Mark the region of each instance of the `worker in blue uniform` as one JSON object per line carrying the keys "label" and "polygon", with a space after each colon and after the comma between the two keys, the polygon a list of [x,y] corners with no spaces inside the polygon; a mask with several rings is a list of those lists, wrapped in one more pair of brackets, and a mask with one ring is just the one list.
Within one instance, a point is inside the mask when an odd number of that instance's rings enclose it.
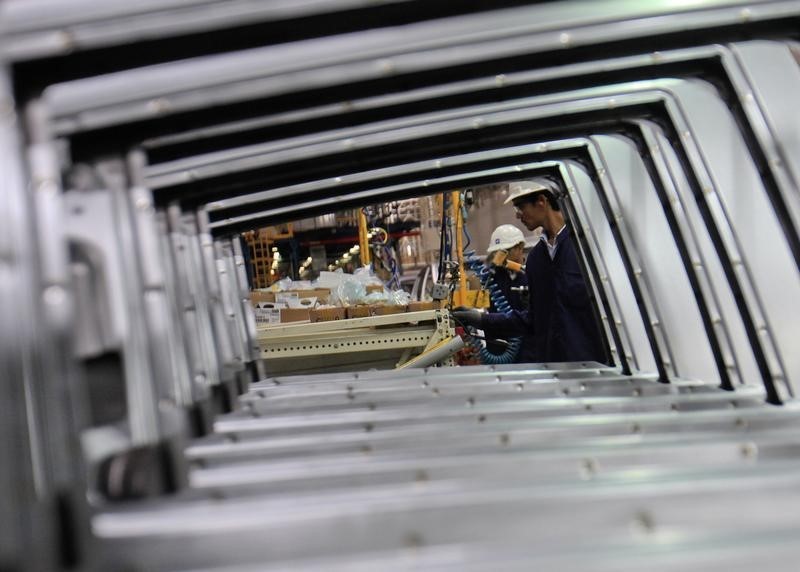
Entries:
{"label": "worker in blue uniform", "polygon": [[[505,224],[497,227],[492,234],[487,249],[486,264],[490,271],[491,280],[497,287],[512,310],[527,310],[527,277],[522,267],[524,259],[525,238],[521,230],[512,224]],[[502,355],[507,349],[508,345],[489,338],[486,342],[486,349],[496,355]],[[495,313],[500,311],[492,300],[488,312]]]}
{"label": "worker in blue uniform", "polygon": [[484,313],[474,309],[453,311],[453,316],[458,322],[484,330],[488,337],[501,338],[524,336],[522,347],[515,359],[516,363],[575,361],[607,361],[604,347],[593,309],[590,295],[579,264],[571,235],[554,194],[545,186],[534,181],[521,181],[510,184],[510,192],[506,203],[513,203],[517,217],[528,230],[543,229],[542,237],[529,253],[525,264],[529,290],[529,305],[527,310],[515,310],[505,313]]}

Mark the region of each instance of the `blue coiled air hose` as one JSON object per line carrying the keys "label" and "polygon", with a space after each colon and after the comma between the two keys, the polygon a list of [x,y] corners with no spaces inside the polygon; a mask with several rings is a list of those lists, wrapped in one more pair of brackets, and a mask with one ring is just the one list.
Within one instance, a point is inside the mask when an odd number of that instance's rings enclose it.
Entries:
{"label": "blue coiled air hose", "polygon": [[[499,312],[506,313],[513,310],[499,286],[494,282],[492,273],[476,255],[474,250],[464,251],[465,263],[478,277],[483,288],[489,290],[492,303]],[[515,337],[510,339],[508,348],[500,355],[493,354],[475,338],[470,335],[469,343],[477,352],[482,363],[489,365],[509,364],[513,362],[519,352],[522,342],[522,337]]]}

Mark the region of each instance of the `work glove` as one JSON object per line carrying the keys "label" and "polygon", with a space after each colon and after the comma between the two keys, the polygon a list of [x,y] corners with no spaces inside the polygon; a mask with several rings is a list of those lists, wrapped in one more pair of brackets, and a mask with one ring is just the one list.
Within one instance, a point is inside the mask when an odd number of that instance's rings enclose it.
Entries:
{"label": "work glove", "polygon": [[482,324],[483,312],[474,308],[458,307],[451,311],[452,316],[458,325],[466,326],[470,326],[478,329],[482,329]]}

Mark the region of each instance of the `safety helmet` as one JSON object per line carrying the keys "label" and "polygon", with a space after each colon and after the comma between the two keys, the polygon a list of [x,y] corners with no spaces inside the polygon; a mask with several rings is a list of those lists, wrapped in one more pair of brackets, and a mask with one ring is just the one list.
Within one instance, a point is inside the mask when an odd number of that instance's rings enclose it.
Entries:
{"label": "safety helmet", "polygon": [[521,230],[515,226],[510,224],[505,224],[497,227],[491,235],[489,247],[487,249],[487,253],[491,253],[500,250],[507,250],[521,243],[525,242],[524,236]]}
{"label": "safety helmet", "polygon": [[521,197],[534,193],[545,191],[549,191],[550,189],[540,183],[533,181],[518,181],[509,183],[509,196],[504,202],[505,205],[516,200]]}

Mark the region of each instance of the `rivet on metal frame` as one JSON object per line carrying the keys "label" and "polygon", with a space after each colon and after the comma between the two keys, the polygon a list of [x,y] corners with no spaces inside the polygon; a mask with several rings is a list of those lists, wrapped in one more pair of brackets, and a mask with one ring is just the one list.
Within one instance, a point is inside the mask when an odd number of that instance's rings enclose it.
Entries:
{"label": "rivet on metal frame", "polygon": [[581,479],[586,480],[590,480],[596,475],[598,467],[597,463],[594,459],[589,458],[581,460],[579,468],[579,472]]}
{"label": "rivet on metal frame", "polygon": [[57,42],[62,48],[70,51],[74,49],[75,45],[75,40],[74,36],[70,31],[66,30],[59,30],[56,34]]}
{"label": "rivet on metal frame", "polygon": [[750,8],[743,8],[739,13],[739,19],[743,22],[748,22],[751,18],[752,16],[752,12]]}
{"label": "rivet on metal frame", "polygon": [[413,548],[415,549],[420,547],[423,545],[423,541],[422,537],[419,533],[411,532],[405,535],[403,542],[406,548]]}
{"label": "rivet on metal frame", "polygon": [[650,512],[645,510],[639,510],[634,516],[632,523],[632,528],[634,533],[638,533],[653,534],[655,531],[655,520]]}
{"label": "rivet on metal frame", "polygon": [[376,62],[377,66],[382,73],[387,74],[392,74],[395,70],[395,64],[389,59],[381,59]]}
{"label": "rivet on metal frame", "polygon": [[740,455],[747,460],[754,461],[758,454],[758,448],[756,444],[752,442],[748,442],[740,445],[739,448]]}
{"label": "rivet on metal frame", "polygon": [[147,104],[147,111],[153,114],[161,114],[166,112],[171,109],[171,105],[170,101],[166,98],[159,98],[150,100]]}

